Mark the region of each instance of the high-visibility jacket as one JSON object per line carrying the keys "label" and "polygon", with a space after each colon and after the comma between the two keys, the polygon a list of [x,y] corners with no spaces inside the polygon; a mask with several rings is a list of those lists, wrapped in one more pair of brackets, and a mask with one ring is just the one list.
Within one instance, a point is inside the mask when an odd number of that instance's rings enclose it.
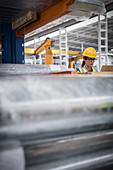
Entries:
{"label": "high-visibility jacket", "polygon": [[[78,67],[77,70],[78,73],[87,73],[89,71],[85,68],[87,67],[80,67],[82,68]],[[94,72],[98,72],[98,71],[95,67],[91,67],[93,73]]]}

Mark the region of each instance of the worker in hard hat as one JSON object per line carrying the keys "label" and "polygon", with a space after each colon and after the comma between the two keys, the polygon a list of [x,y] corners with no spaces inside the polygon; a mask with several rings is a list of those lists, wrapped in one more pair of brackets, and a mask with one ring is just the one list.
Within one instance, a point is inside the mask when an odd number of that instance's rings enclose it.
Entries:
{"label": "worker in hard hat", "polygon": [[78,73],[84,73],[93,72],[97,72],[97,69],[93,66],[95,61],[97,58],[96,50],[92,47],[88,47],[88,49],[87,47],[83,53],[83,61],[81,67],[78,67],[77,70]]}

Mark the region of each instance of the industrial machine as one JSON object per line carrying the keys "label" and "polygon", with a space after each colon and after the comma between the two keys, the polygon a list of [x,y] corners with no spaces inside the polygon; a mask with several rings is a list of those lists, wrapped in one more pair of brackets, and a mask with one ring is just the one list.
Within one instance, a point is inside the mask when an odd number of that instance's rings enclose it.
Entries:
{"label": "industrial machine", "polygon": [[[33,49],[26,48],[24,49],[25,53],[33,54],[33,52],[36,56],[37,55],[40,53],[44,54],[45,56],[45,64],[47,65],[52,64],[53,66],[53,55],[60,55],[60,51],[58,50],[52,50],[51,47],[51,39],[49,38],[47,38],[34,52]],[[73,62],[77,61],[81,59],[83,59],[82,53],[84,52],[76,51],[68,51],[68,55],[75,55],[71,57],[69,57],[68,61],[69,65],[68,63],[68,68],[73,68]],[[62,51],[62,54],[65,54],[65,51]]]}
{"label": "industrial machine", "polygon": [[51,48],[51,39],[47,38],[44,42],[43,44],[42,44],[36,49],[34,53],[37,55],[38,54],[42,51],[45,50],[45,64],[53,64],[53,56]]}
{"label": "industrial machine", "polygon": [[73,57],[70,57],[69,60],[69,67],[67,68],[73,68],[73,62],[79,61],[79,60],[83,59],[82,52],[78,52],[77,56]]}

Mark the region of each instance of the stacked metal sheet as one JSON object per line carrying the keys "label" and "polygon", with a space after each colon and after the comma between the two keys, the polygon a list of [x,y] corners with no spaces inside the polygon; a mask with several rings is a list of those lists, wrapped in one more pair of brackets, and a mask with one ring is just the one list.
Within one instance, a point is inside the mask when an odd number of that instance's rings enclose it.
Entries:
{"label": "stacked metal sheet", "polygon": [[93,169],[102,169],[106,168],[108,169],[112,168],[113,160],[113,85],[113,76],[111,75],[107,76],[103,75],[50,75],[42,75],[42,69],[36,66],[39,74],[35,74],[32,70],[29,74],[26,70],[30,70],[31,66],[25,66],[22,72],[18,74],[18,70],[22,67],[17,64],[16,69],[12,74],[12,71],[7,72],[8,67],[5,74],[5,69],[0,70],[0,170],[15,170],[15,163],[18,170],[34,170],[38,169],[43,170],[67,170],[84,169],[88,170]]}

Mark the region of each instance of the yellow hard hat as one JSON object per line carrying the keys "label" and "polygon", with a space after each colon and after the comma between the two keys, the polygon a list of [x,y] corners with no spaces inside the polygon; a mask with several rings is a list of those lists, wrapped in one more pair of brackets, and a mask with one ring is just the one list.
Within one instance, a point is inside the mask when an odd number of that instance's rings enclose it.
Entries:
{"label": "yellow hard hat", "polygon": [[97,54],[95,49],[92,47],[88,47],[88,49],[87,47],[83,53],[83,57],[84,56],[91,58],[97,58]]}

